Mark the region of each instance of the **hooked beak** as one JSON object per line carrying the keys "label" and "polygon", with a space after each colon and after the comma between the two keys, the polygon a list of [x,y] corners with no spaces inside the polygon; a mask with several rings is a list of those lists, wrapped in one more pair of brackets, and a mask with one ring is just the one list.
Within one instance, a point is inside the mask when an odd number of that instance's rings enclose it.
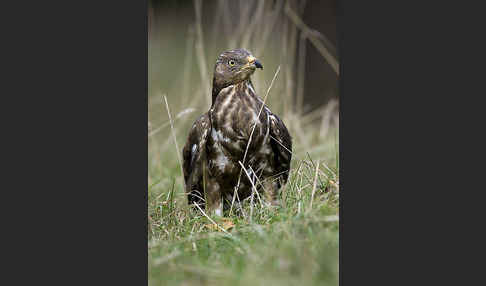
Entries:
{"label": "hooked beak", "polygon": [[263,71],[263,66],[262,65],[257,59],[255,62],[255,66],[258,68],[262,69]]}
{"label": "hooked beak", "polygon": [[263,69],[263,67],[261,63],[254,57],[253,56],[249,56],[247,57],[248,63],[248,65],[253,65],[257,68]]}

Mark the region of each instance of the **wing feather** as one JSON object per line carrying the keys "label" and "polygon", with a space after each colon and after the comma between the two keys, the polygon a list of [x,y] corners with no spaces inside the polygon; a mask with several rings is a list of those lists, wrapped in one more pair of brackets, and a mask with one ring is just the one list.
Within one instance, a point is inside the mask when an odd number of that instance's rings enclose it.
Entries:
{"label": "wing feather", "polygon": [[277,173],[282,173],[281,177],[282,179],[282,184],[285,184],[287,181],[289,173],[292,154],[292,139],[285,125],[282,121],[277,115],[270,113],[270,143],[273,151],[275,155],[275,166]]}
{"label": "wing feather", "polygon": [[204,160],[206,160],[206,146],[207,138],[210,128],[210,122],[208,114],[207,112],[198,118],[194,123],[191,129],[186,143],[183,149],[183,170],[186,187],[185,191],[188,196],[188,203],[192,205],[195,201],[199,204],[203,204],[204,193],[203,192],[203,170]]}

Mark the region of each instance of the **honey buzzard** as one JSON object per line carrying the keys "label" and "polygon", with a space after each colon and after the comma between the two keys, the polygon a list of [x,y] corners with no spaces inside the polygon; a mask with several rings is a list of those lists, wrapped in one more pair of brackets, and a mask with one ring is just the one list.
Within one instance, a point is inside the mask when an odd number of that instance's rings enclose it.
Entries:
{"label": "honey buzzard", "polygon": [[[274,114],[270,110],[256,94],[250,77],[257,68],[263,69],[261,63],[247,51],[242,48],[223,52],[218,58],[215,65],[212,92],[212,104],[210,110],[201,116],[194,122],[183,150],[183,170],[189,204],[207,205],[205,209],[222,217],[224,198],[231,199],[237,186],[238,199],[242,200],[250,196],[252,191],[252,183],[247,177],[251,178],[259,193],[265,191],[265,197],[273,204],[278,204],[277,197],[278,190],[287,182],[292,150],[291,137],[284,123]],[[244,165],[248,175],[241,169],[240,161]]]}

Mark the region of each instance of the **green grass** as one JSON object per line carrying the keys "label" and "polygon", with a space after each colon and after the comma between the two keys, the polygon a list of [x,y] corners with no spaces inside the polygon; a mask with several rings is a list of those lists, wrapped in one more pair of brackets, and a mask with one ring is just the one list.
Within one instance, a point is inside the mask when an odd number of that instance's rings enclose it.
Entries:
{"label": "green grass", "polygon": [[[174,165],[166,165],[167,170],[156,178],[152,178],[153,183],[149,186],[149,285],[338,285],[338,275],[339,224],[338,220],[339,198],[337,166],[329,167],[320,159],[317,174],[316,169],[317,160],[308,157],[303,159],[296,158],[293,162],[289,181],[280,193],[281,207],[277,208],[262,205],[255,195],[254,202],[253,216],[250,221],[250,199],[243,201],[240,206],[235,204],[236,212],[229,216],[229,211],[224,212],[225,217],[231,218],[235,226],[226,233],[208,228],[211,223],[201,212],[188,207],[182,186],[176,182],[181,176],[177,161]],[[215,222],[222,223],[218,217],[212,217]],[[315,196],[312,201],[312,190]]]}

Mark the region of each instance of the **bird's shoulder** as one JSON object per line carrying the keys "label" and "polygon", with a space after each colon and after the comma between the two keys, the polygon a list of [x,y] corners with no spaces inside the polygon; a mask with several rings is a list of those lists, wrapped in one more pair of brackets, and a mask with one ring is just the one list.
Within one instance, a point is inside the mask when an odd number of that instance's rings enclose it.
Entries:
{"label": "bird's shoulder", "polygon": [[284,123],[277,115],[269,111],[270,131],[271,138],[270,142],[276,147],[274,149],[279,151],[288,161],[290,161],[292,145],[292,138],[287,128]]}
{"label": "bird's shoulder", "polygon": [[184,175],[186,179],[188,175],[197,158],[199,158],[201,152],[205,149],[204,147],[206,143],[208,134],[211,127],[211,124],[208,113],[206,112],[196,119],[191,128],[189,132],[189,135],[183,149],[183,165]]}
{"label": "bird's shoulder", "polygon": [[266,109],[267,115],[268,113],[270,123],[271,133],[276,136],[284,136],[288,137],[288,140],[291,140],[291,138],[287,128],[283,122],[277,115],[273,113],[268,109]]}
{"label": "bird's shoulder", "polygon": [[197,142],[202,139],[204,139],[207,135],[207,133],[211,126],[211,124],[208,112],[204,113],[200,117],[195,120],[190,130],[188,138],[188,143],[189,141],[193,142]]}

